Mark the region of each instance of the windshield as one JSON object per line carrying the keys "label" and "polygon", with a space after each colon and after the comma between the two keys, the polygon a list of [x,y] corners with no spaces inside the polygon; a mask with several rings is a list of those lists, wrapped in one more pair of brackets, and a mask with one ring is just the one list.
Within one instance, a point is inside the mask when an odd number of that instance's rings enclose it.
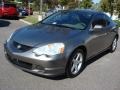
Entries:
{"label": "windshield", "polygon": [[16,8],[16,4],[4,4],[4,7],[9,8],[9,7],[13,7]]}
{"label": "windshield", "polygon": [[88,25],[90,21],[92,14],[87,12],[73,11],[62,11],[58,12],[50,16],[44,20],[43,19],[42,23],[47,24],[54,25],[58,25],[72,28],[84,30]]}

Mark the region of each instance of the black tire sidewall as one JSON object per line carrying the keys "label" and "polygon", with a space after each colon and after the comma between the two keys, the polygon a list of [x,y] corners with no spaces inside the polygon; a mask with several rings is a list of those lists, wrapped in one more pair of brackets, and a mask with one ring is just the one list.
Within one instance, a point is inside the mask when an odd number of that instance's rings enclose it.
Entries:
{"label": "black tire sidewall", "polygon": [[[72,78],[76,77],[77,76],[83,71],[83,68],[85,64],[85,54],[83,50],[82,49],[78,49],[74,51],[70,56],[66,69],[66,73],[67,77]],[[75,54],[77,53],[80,52],[83,56],[83,60],[81,68],[78,73],[74,74],[72,74],[71,69],[72,65],[72,61]]]}

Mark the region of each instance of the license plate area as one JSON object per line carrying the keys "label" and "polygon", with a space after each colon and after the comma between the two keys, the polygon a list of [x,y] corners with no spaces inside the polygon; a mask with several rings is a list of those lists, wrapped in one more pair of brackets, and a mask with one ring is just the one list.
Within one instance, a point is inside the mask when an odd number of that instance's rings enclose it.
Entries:
{"label": "license plate area", "polygon": [[6,49],[4,49],[5,54],[8,60],[12,63],[20,67],[25,68],[31,70],[32,70],[32,66],[34,66],[30,63],[25,62],[17,58],[12,57],[12,55],[10,55],[9,51]]}
{"label": "license plate area", "polygon": [[13,62],[12,63],[20,67],[25,68],[31,70],[32,70],[32,64],[30,63],[25,62],[18,59],[13,59],[9,61]]}

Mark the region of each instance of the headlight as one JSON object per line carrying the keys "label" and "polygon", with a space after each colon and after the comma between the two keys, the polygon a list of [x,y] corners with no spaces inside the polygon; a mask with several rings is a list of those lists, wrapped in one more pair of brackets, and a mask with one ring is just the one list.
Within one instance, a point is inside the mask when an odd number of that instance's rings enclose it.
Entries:
{"label": "headlight", "polygon": [[7,40],[7,42],[9,42],[13,35],[13,33],[12,33]]}
{"label": "headlight", "polygon": [[64,52],[64,49],[65,47],[63,43],[52,43],[54,44],[49,44],[38,48],[33,51],[33,54],[34,52],[36,56],[45,55],[54,55],[59,54]]}

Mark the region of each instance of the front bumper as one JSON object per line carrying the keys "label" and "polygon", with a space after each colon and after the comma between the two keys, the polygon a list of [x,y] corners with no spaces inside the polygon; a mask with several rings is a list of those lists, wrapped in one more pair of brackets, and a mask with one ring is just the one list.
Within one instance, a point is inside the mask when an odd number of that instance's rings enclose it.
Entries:
{"label": "front bumper", "polygon": [[33,54],[32,50],[27,51],[22,53],[18,52],[14,52],[13,47],[12,49],[9,45],[5,44],[4,43],[4,47],[5,55],[10,62],[14,65],[21,69],[29,72],[38,74],[48,76],[53,76],[60,75],[66,72],[65,71],[67,61],[64,57],[64,55],[60,55],[50,56],[49,57],[44,55],[38,57],[34,55],[34,52]]}

